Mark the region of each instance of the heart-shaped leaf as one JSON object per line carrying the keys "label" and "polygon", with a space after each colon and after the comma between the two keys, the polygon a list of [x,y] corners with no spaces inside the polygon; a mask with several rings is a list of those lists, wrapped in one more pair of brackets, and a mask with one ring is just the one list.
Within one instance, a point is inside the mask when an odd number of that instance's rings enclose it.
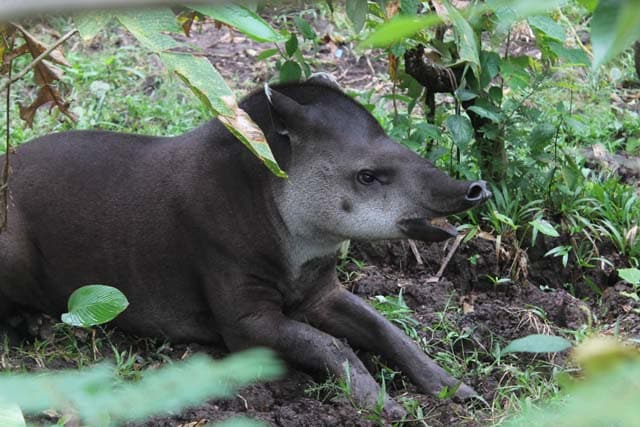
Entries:
{"label": "heart-shaped leaf", "polygon": [[126,309],[129,303],[124,294],[117,289],[109,286],[101,285],[88,285],[80,288],[73,292],[68,301],[68,312],[63,314],[61,318],[64,323],[74,326],[89,327],[106,323],[112,320],[119,314]]}

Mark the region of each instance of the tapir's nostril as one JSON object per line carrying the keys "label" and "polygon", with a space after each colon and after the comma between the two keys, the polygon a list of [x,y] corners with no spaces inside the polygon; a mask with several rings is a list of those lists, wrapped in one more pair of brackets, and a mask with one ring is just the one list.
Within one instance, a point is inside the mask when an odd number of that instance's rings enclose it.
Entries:
{"label": "tapir's nostril", "polygon": [[485,181],[476,181],[471,183],[467,190],[466,200],[472,202],[481,202],[489,198],[492,194],[488,189]]}

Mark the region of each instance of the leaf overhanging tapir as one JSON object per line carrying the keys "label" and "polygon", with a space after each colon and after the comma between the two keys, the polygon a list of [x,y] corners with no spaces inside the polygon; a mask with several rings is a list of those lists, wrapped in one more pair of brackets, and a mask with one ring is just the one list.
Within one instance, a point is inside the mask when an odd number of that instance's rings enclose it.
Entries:
{"label": "leaf overhanging tapir", "polygon": [[[438,394],[444,387],[457,388],[457,398],[475,396],[473,389],[451,377],[402,332],[364,302],[341,286],[335,273],[337,248],[347,239],[415,239],[437,242],[455,235],[455,228],[437,219],[476,206],[491,196],[484,181],[466,182],[454,180],[411,151],[390,139],[372,116],[322,75],[303,83],[280,85],[250,95],[240,104],[264,132],[279,164],[287,171],[289,179],[276,178],[215,119],[186,134],[174,137],[156,137],[98,131],[75,131],[48,135],[19,146],[12,160],[8,229],[0,235],[0,319],[23,306],[58,315],[65,311],[67,298],[76,288],[92,282],[117,286],[128,298],[131,306],[113,322],[123,329],[140,335],[165,337],[175,341],[224,342],[231,351],[254,346],[271,347],[286,359],[313,370],[325,370],[348,381],[356,403],[375,408],[381,389],[351,347],[383,355],[401,368],[423,392]],[[403,408],[386,395],[383,409],[390,418],[403,416]]]}

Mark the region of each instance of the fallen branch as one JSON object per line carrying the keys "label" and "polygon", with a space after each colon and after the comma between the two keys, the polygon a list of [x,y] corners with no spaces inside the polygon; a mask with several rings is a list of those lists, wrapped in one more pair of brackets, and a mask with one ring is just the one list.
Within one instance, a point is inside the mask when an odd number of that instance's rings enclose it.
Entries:
{"label": "fallen branch", "polygon": [[0,88],[0,92],[6,91],[6,138],[5,157],[0,180],[0,233],[6,228],[8,220],[9,187],[10,155],[10,91],[11,85],[23,77],[43,60],[51,54],[51,52],[57,48],[72,36],[79,31],[75,29],[66,34],[39,55],[19,73],[12,77],[11,74],[11,63],[9,67],[8,80]]}
{"label": "fallen branch", "polygon": [[439,280],[442,276],[445,270],[464,237],[467,235],[465,234],[459,234],[456,238],[450,250],[440,266],[440,268],[436,274],[436,278]]}
{"label": "fallen branch", "polygon": [[423,265],[424,263],[422,259],[416,244],[414,240],[408,239],[408,243],[418,265]]}
{"label": "fallen branch", "polygon": [[414,78],[431,93],[453,93],[457,88],[462,76],[464,70],[464,66],[448,67],[432,62],[426,54],[425,56],[425,50],[423,45],[418,45],[417,47],[406,51],[404,56],[406,72]]}
{"label": "fallen branch", "polygon": [[460,244],[466,235],[467,234],[459,234],[453,243],[451,248],[444,259],[438,271],[435,276],[429,277],[426,281],[426,283],[435,283],[439,282],[445,270],[453,256],[457,250]]}

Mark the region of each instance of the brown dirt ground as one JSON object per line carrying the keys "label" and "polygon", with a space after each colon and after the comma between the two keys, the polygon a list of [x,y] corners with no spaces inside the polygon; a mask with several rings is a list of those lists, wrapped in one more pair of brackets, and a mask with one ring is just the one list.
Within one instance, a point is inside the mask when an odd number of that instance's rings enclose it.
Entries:
{"label": "brown dirt ground", "polygon": [[[352,248],[352,256],[366,263],[360,270],[350,265],[356,276],[345,285],[364,299],[371,300],[377,295],[397,296],[401,289],[407,304],[414,312],[420,336],[425,338],[434,352],[452,352],[459,357],[476,352],[486,359],[497,343],[503,346],[511,340],[534,333],[559,333],[565,329],[575,329],[586,323],[591,308],[561,288],[564,281],[563,272],[546,259],[546,267],[556,282],[547,282],[544,291],[527,280],[507,285],[492,285],[486,281],[486,276],[495,272],[495,241],[476,238],[456,250],[439,281],[432,280],[451,247],[452,241],[441,244],[416,243],[423,263],[419,265],[407,242],[355,243]],[[142,423],[131,423],[127,426],[187,426],[191,423],[219,421],[235,415],[244,415],[278,426],[368,426],[376,424],[366,419],[368,415],[337,395],[330,395],[321,401],[305,390],[324,380],[323,375],[312,375],[291,367],[283,380],[250,386],[240,391],[233,399],[212,401],[170,416],[157,417]],[[389,386],[390,394],[397,399],[411,398],[420,402],[426,414],[425,422],[430,426],[487,426],[489,414],[486,409],[420,394],[406,378],[399,378]],[[176,360],[194,352],[204,352],[218,358],[225,354],[224,348],[197,345],[166,345],[159,353],[158,346],[111,330],[111,339],[119,349],[132,348],[145,362],[145,367],[159,366],[165,357]],[[640,323],[637,315],[630,315],[629,299],[620,296],[623,285],[618,284],[604,291],[601,312],[593,312],[592,316],[601,315],[604,322],[622,319],[620,325],[625,332],[637,334]],[[497,387],[509,381],[504,371],[496,369],[485,375],[478,374],[470,364],[464,380],[473,387],[490,403],[494,400]],[[450,326],[449,330],[467,332],[452,348],[442,346],[444,330],[424,328],[439,323],[444,319]],[[513,363],[522,368],[536,358],[563,365],[564,355],[556,355],[555,359],[540,355],[514,358]],[[37,316],[34,331],[44,337],[50,336],[52,320]],[[48,369],[76,366],[74,361],[57,360],[46,363]],[[80,332],[76,339],[89,343],[90,337]],[[363,354],[363,358],[372,369],[371,355]],[[475,265],[470,263],[469,256],[480,255]],[[39,370],[39,363],[33,361],[30,369]]]}

